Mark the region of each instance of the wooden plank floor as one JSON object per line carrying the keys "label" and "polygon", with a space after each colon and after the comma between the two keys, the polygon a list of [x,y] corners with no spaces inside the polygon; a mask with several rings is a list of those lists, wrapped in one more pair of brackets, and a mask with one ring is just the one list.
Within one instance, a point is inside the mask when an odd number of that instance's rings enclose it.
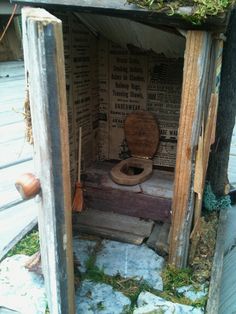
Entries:
{"label": "wooden plank floor", "polygon": [[24,65],[22,61],[2,62],[0,64],[0,259],[6,254],[9,249],[17,243],[37,222],[37,208],[34,200],[23,202],[20,197],[15,188],[14,183],[16,179],[21,173],[28,172],[33,172],[33,159],[32,161],[33,150],[32,146],[26,143],[24,134],[25,130],[23,110],[24,98]]}

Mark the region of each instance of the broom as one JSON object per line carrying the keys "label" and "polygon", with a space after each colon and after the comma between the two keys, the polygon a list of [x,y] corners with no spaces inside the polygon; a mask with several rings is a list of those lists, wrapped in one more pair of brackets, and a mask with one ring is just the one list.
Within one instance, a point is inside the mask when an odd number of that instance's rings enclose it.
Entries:
{"label": "broom", "polygon": [[76,184],[76,189],[72,207],[73,211],[80,212],[83,210],[83,193],[81,181],[81,151],[82,133],[82,129],[80,126],[79,131],[79,135],[78,154],[78,176]]}

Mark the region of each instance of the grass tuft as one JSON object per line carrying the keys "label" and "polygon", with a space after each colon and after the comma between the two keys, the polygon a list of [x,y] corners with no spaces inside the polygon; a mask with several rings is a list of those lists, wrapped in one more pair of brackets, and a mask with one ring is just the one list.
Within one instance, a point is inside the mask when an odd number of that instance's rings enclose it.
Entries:
{"label": "grass tuft", "polygon": [[27,235],[19,242],[8,252],[7,257],[10,257],[17,254],[23,254],[31,256],[40,250],[39,238],[39,234],[37,230],[34,230]]}
{"label": "grass tuft", "polygon": [[187,298],[181,293],[178,292],[177,289],[183,286],[187,286],[192,285],[196,291],[200,288],[200,284],[194,280],[194,274],[192,269],[188,268],[182,269],[178,269],[169,265],[163,270],[162,275],[163,283],[164,287],[163,291],[159,295],[165,299],[172,302],[184,304],[203,308],[205,305],[207,300],[207,296],[201,298],[196,301],[193,301]]}

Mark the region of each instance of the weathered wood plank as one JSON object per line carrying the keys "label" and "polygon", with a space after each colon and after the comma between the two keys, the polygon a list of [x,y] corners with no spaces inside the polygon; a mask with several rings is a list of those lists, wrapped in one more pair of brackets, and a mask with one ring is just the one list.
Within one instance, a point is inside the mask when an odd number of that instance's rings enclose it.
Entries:
{"label": "weathered wood plank", "polygon": [[79,224],[91,227],[97,227],[107,229],[115,230],[121,232],[132,233],[130,234],[138,235],[144,237],[148,237],[151,233],[154,224],[153,221],[147,221],[134,217],[130,217],[126,215],[122,215],[110,212],[104,212],[102,211],[89,209],[82,212],[74,215],[73,224],[75,225]]}
{"label": "weathered wood plank", "polygon": [[203,124],[202,129],[202,133],[199,138],[198,149],[196,157],[195,169],[194,186],[194,192],[196,192],[195,208],[194,213],[194,227],[199,223],[201,215],[201,211],[202,205],[206,174],[208,163],[210,152],[210,148],[214,141],[212,142],[214,135],[213,135],[216,122],[217,112],[218,100],[218,96],[216,93],[212,93],[209,107],[209,111],[207,112],[206,125]]}
{"label": "weathered wood plank", "polygon": [[[9,99],[5,99],[3,103],[0,103],[1,112],[11,109],[9,110],[15,110],[19,112],[23,112],[23,107],[24,101],[23,96],[20,100],[19,96],[14,98]],[[1,86],[0,88],[1,90]]]}
{"label": "weathered wood plank", "polygon": [[156,223],[150,236],[146,243],[147,245],[148,246],[155,250],[157,253],[163,256],[165,256],[168,254],[169,246],[168,242],[170,227],[170,223],[168,223],[160,224]]}
{"label": "weathered wood plank", "polygon": [[12,125],[20,121],[22,121],[23,115],[20,114],[20,113],[13,111],[15,110],[7,111],[8,110],[0,112],[0,127],[7,125]]}
{"label": "weathered wood plank", "polygon": [[7,62],[1,62],[0,65],[0,81],[6,78],[13,77],[16,79],[20,76],[24,78],[24,62],[22,61],[9,61]]}
{"label": "weathered wood plank", "polygon": [[140,184],[141,189],[144,194],[161,197],[165,198],[172,199],[173,195],[174,172],[162,171],[157,169],[153,169],[153,173],[151,178],[148,180]]}
{"label": "weathered wood plank", "polygon": [[115,164],[111,162],[95,162],[89,169],[87,169],[83,176],[83,179],[86,186],[115,189],[137,193],[143,193],[149,195],[162,197],[171,199],[173,195],[173,187],[174,173],[170,172],[154,169],[151,178],[142,183],[138,185],[132,186],[128,186],[116,184],[110,177],[110,172],[112,168]]}
{"label": "weathered wood plank", "polygon": [[[19,84],[19,86],[24,88],[24,83],[23,85],[24,79],[24,71],[22,74],[18,73],[17,74],[18,70],[17,68],[12,70],[16,72],[15,73],[10,75],[4,73],[2,77],[2,73],[0,68],[0,86],[2,87],[4,85],[8,84],[8,83],[13,85],[14,80],[16,84],[15,86],[17,87]],[[3,92],[10,96],[11,97],[15,96],[10,93],[7,94],[5,89]],[[17,95],[20,89],[15,89]],[[1,68],[1,64],[0,67]]]}
{"label": "weathered wood plank", "polygon": [[24,57],[29,87],[32,120],[33,126],[36,174],[41,182],[41,197],[38,203],[39,211],[39,221],[40,243],[43,269],[50,313],[54,314],[75,313],[74,294],[74,285],[72,239],[71,204],[71,197],[68,138],[68,130],[66,96],[63,42],[61,21],[42,9],[23,8],[22,12],[23,18],[23,31]]}
{"label": "weathered wood plank", "polygon": [[91,187],[86,186],[84,192],[84,202],[86,207],[91,209],[95,209],[103,211],[109,211],[136,217],[147,219],[152,219],[157,221],[161,221],[165,222],[170,221],[171,199],[169,199],[147,195],[140,193],[135,193],[127,191],[123,191],[115,189],[102,189]]}
{"label": "weathered wood plank", "polygon": [[[18,81],[14,79],[16,78],[0,79],[1,98],[0,101],[1,106],[0,113],[7,105],[7,108],[12,109],[13,106],[14,108],[15,102],[20,100],[21,107],[22,106],[23,108],[24,88],[25,88],[24,84],[24,80],[21,76]],[[9,90],[13,91],[14,89],[14,93],[10,93]]]}
{"label": "weathered wood plank", "polygon": [[[202,133],[199,139],[198,149],[196,161],[194,184],[194,190],[197,194],[194,215],[194,228],[198,224],[201,214],[203,195],[208,164],[210,154],[211,146],[215,141],[216,121],[217,117],[218,105],[218,98],[220,82],[220,78],[222,61],[223,41],[218,39],[213,41],[212,48],[211,57],[210,55],[211,63],[211,69],[212,75],[209,76],[208,93],[212,92],[210,97],[209,106],[205,110],[204,115],[202,119]],[[201,154],[198,153],[201,151]]]}
{"label": "weathered wood plank", "polygon": [[[124,0],[117,0],[113,1],[105,0],[101,1],[93,0],[47,0],[13,0],[12,3],[18,3],[44,6],[71,6],[74,10],[78,10],[80,12],[90,12],[103,14],[117,16],[121,16],[126,18],[130,18],[152,25],[166,25],[178,28],[191,29],[207,29],[216,31],[219,30],[223,31],[226,27],[227,23],[227,17],[224,13],[216,17],[209,17],[206,21],[199,24],[194,24],[189,21],[181,16],[181,13],[187,15],[191,14],[193,8],[189,7],[185,7],[181,8],[177,11],[177,14],[171,15],[161,12],[158,13],[144,8],[139,7],[134,4],[129,4]],[[178,12],[180,13],[178,16]]]}
{"label": "weathered wood plank", "polygon": [[120,232],[120,231],[103,228],[99,227],[89,226],[79,224],[74,227],[74,230],[78,231],[80,233],[95,235],[114,240],[124,242],[130,243],[134,244],[139,245],[143,242],[145,238],[142,236],[140,236],[133,234],[125,232]]}
{"label": "weathered wood plank", "polygon": [[227,216],[227,210],[221,210],[220,214],[218,227],[217,234],[215,251],[211,273],[211,279],[209,288],[208,299],[206,310],[206,314],[214,314],[218,313],[219,309],[220,289],[221,283],[221,279],[223,267],[224,255],[224,247],[225,239],[224,235],[226,226]]}
{"label": "weathered wood plank", "polygon": [[2,147],[0,157],[0,169],[4,168],[6,166],[11,163],[18,162],[21,160],[29,159],[33,154],[33,149],[32,145],[30,145],[22,135],[22,138],[16,139],[11,141],[11,140],[8,141],[0,144],[0,147]]}
{"label": "weathered wood plank", "polygon": [[114,182],[111,178],[110,176],[110,172],[112,168],[115,164],[110,162],[96,162],[89,168],[85,170],[87,171],[82,175],[82,181],[84,181],[85,186],[97,188],[114,189],[116,189],[124,191],[128,191],[136,193],[141,193],[141,189],[139,185],[131,186],[119,185]]}
{"label": "weathered wood plank", "polygon": [[82,180],[84,184],[84,192],[85,206],[91,209],[95,209],[103,211],[110,211],[131,216],[163,221],[168,221],[170,218],[170,213],[171,199],[173,191],[173,173],[154,169],[152,177],[141,184],[133,186],[126,186],[117,184],[112,181],[110,176],[110,172],[115,163],[108,162],[96,162],[87,170],[82,177]]}
{"label": "weathered wood plank", "polygon": [[190,31],[187,33],[186,44],[183,84],[182,88],[181,109],[178,135],[177,156],[175,172],[174,190],[172,208],[173,213],[170,240],[169,262],[177,267],[185,267],[187,262],[189,243],[189,238],[193,215],[194,203],[193,183],[194,177],[194,162],[201,126],[201,120],[203,109],[206,104],[206,90],[209,68],[208,64],[212,40],[209,33],[197,31]]}
{"label": "weathered wood plank", "polygon": [[0,144],[6,143],[9,141],[17,140],[23,138],[24,138],[24,136],[25,126],[24,121],[19,121],[14,124],[14,127],[12,124],[3,126],[0,127]]}

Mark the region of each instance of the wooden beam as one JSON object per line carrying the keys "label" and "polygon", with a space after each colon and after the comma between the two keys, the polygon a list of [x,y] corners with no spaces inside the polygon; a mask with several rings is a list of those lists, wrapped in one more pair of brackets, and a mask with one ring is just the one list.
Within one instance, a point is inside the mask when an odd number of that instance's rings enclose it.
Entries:
{"label": "wooden beam", "polygon": [[170,221],[171,199],[160,197],[155,197],[150,195],[146,195],[142,193],[134,193],[129,191],[114,189],[100,189],[95,187],[85,186],[84,197],[85,206],[89,208],[103,211],[107,211],[114,212],[120,214],[147,219],[151,219],[159,221],[168,222]]}
{"label": "wooden beam", "polygon": [[22,12],[23,18],[23,38],[26,73],[28,80],[33,127],[35,171],[40,180],[42,193],[38,205],[38,218],[40,238],[40,244],[42,259],[42,264],[49,307],[51,314],[75,313],[74,298],[74,285],[72,239],[71,198],[68,139],[68,129],[64,61],[64,57],[61,21],[42,9],[23,8]]}
{"label": "wooden beam", "polygon": [[224,13],[218,16],[212,16],[207,18],[207,20],[197,24],[192,23],[182,16],[191,16],[194,8],[190,6],[186,7],[180,7],[175,14],[166,14],[169,12],[157,12],[146,8],[142,8],[134,4],[130,4],[125,0],[112,0],[114,1],[106,0],[101,1],[95,0],[12,0],[12,3],[17,3],[25,5],[35,5],[54,8],[58,10],[63,6],[75,11],[82,13],[83,12],[115,16],[132,19],[147,24],[155,26],[162,25],[166,25],[170,27],[188,29],[197,29],[217,31],[225,31],[228,21],[228,14]]}
{"label": "wooden beam", "polygon": [[174,190],[172,206],[172,222],[170,239],[169,262],[177,267],[185,267],[187,263],[189,243],[189,238],[192,221],[194,205],[194,195],[193,186],[196,149],[201,128],[203,110],[206,105],[206,90],[209,68],[209,58],[211,47],[211,37],[210,33],[198,31],[190,31],[187,33],[182,92],[180,118],[179,125],[177,151],[177,156],[175,172]]}
{"label": "wooden beam", "polygon": [[205,182],[209,158],[211,149],[211,145],[214,144],[215,140],[216,122],[217,118],[218,104],[219,93],[220,79],[222,59],[223,43],[224,42],[220,39],[213,40],[211,59],[212,76],[210,76],[208,92],[212,91],[208,108],[207,107],[205,111],[202,120],[202,129],[201,134],[199,138],[198,149],[196,161],[195,173],[194,184],[194,190],[197,194],[196,196],[196,200],[194,218],[194,225],[195,227],[200,218],[202,205]]}
{"label": "wooden beam", "polygon": [[104,161],[95,163],[83,173],[82,180],[84,188],[84,199],[85,207],[103,211],[108,211],[125,215],[147,219],[151,219],[159,221],[170,221],[171,201],[173,190],[173,173],[168,172],[155,169],[153,171],[152,177],[148,180],[139,185],[131,186],[125,186],[119,185],[113,182],[109,175],[114,163]]}
{"label": "wooden beam", "polygon": [[219,90],[222,59],[223,43],[222,39],[218,38],[213,40],[211,56],[210,56],[212,73],[209,77],[208,91],[209,95],[211,93],[209,105],[205,110],[202,120],[202,127],[201,134],[199,137],[198,148],[196,158],[195,168],[194,187],[194,192],[196,193],[194,213],[194,218],[193,229],[190,236],[191,240],[191,245],[189,257],[190,258],[195,255],[195,251],[198,245],[199,239],[199,234],[201,219],[200,220],[201,215],[203,198],[205,183],[206,176],[209,158],[212,144],[215,142],[215,134],[216,124],[218,105],[218,98]]}

